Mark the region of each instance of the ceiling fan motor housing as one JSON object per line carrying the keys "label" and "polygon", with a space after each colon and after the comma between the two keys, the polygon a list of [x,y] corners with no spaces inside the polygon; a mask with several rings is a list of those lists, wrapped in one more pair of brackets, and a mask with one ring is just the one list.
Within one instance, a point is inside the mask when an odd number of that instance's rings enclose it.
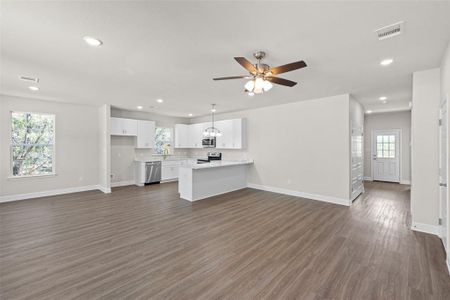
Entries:
{"label": "ceiling fan motor housing", "polygon": [[258,51],[253,54],[256,59],[260,60],[264,58],[266,54],[264,51]]}
{"label": "ceiling fan motor housing", "polygon": [[259,64],[256,66],[259,74],[267,73],[270,69],[270,66],[266,64]]}

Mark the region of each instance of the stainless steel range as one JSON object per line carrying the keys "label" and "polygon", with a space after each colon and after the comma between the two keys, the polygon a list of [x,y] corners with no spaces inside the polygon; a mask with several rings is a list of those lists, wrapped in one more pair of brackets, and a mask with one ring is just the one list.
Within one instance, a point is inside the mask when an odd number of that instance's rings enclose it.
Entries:
{"label": "stainless steel range", "polygon": [[218,152],[208,152],[207,157],[207,159],[197,159],[197,163],[199,164],[206,163],[210,163],[211,161],[215,161],[222,160],[222,153]]}

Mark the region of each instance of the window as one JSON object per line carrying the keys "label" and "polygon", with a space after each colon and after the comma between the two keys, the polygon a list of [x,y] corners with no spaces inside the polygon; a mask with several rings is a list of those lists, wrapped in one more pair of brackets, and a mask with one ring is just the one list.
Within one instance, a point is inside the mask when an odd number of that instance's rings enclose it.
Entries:
{"label": "window", "polygon": [[396,146],[395,135],[377,135],[377,142],[376,140],[377,148],[377,158],[395,158],[396,151],[395,146]]}
{"label": "window", "polygon": [[15,177],[27,176],[46,175],[54,173],[54,158],[55,116],[50,114],[29,113],[17,112],[11,112],[11,175]]}
{"label": "window", "polygon": [[166,155],[172,154],[171,153],[171,148],[172,142],[173,132],[172,128],[170,128],[156,127],[155,132],[155,154]]}

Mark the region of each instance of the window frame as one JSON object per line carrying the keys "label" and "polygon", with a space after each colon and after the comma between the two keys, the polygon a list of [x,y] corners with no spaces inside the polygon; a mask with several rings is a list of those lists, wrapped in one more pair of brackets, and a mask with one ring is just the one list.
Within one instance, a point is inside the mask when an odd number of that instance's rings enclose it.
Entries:
{"label": "window frame", "polygon": [[[164,126],[155,126],[155,138],[154,143],[155,147],[153,149],[153,156],[168,156],[173,155],[174,149],[174,127]],[[169,154],[163,154],[157,153],[156,146],[156,132],[157,128],[162,128],[169,129],[171,133],[170,146]]]}
{"label": "window frame", "polygon": [[[39,112],[35,112],[18,110],[10,110],[9,115],[9,148],[10,156],[9,160],[10,162],[8,179],[23,179],[27,178],[46,177],[52,177],[57,175],[56,170],[56,113]],[[26,175],[13,175],[13,153],[12,132],[12,117],[13,113],[26,114],[36,114],[48,116],[52,116],[54,125],[54,129],[52,149],[53,153],[52,162],[52,172],[44,174]]]}

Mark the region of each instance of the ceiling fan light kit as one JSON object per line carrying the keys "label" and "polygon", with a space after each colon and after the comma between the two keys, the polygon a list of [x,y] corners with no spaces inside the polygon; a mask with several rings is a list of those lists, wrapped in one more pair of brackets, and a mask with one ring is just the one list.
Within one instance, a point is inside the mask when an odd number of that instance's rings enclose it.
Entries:
{"label": "ceiling fan light kit", "polygon": [[275,75],[303,68],[307,66],[304,61],[300,61],[272,68],[268,65],[260,62],[265,56],[265,52],[259,51],[254,53],[254,57],[257,59],[257,63],[253,64],[244,57],[235,57],[234,59],[250,73],[250,75],[237,76],[213,78],[213,80],[245,79],[252,79],[244,85],[244,91],[250,96],[257,94],[261,94],[270,90],[273,86],[275,84],[292,87],[296,85],[296,82],[273,76]]}

